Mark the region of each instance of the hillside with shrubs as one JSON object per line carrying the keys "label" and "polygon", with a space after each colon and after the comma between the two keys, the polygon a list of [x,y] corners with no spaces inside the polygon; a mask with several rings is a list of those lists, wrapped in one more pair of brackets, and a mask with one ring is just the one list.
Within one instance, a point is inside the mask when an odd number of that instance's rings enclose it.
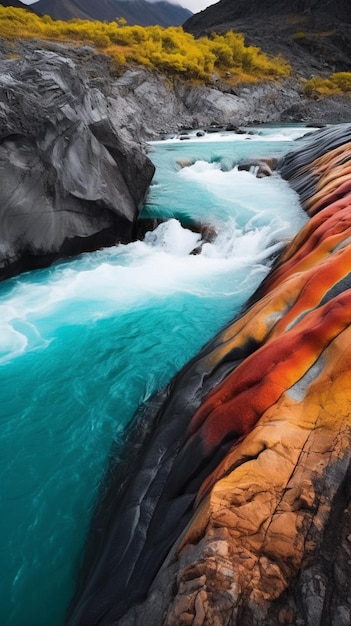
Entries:
{"label": "hillside with shrubs", "polygon": [[[150,70],[158,71],[170,78],[177,77],[187,81],[200,82],[213,82],[214,76],[233,86],[289,77],[293,73],[290,64],[280,55],[272,56],[266,55],[259,46],[246,45],[244,34],[231,31],[222,34],[212,33],[207,36],[196,38],[181,27],[172,27],[128,25],[123,18],[108,22],[74,19],[67,21],[53,19],[49,16],[40,16],[23,9],[0,6],[0,35],[9,42],[19,39],[38,39],[63,43],[72,48],[84,45],[90,45],[111,58],[116,73],[121,73],[128,67],[139,64]],[[314,75],[310,79],[300,78],[306,97],[324,97],[337,94],[351,94],[351,72],[344,71],[322,76]]]}
{"label": "hillside with shrubs", "polygon": [[290,74],[290,65],[280,56],[270,57],[254,46],[246,46],[243,34],[230,32],[221,35],[215,34],[197,39],[180,27],[142,26],[129,26],[124,19],[118,19],[112,22],[105,22],[74,19],[68,21],[54,20],[48,16],[41,17],[20,9],[0,7],[0,34],[7,39],[23,38],[27,39],[38,38],[46,40],[65,42],[69,46],[89,44],[113,58],[117,70],[133,64],[141,64],[149,69],[159,71],[169,76],[178,76],[188,80],[197,80],[204,81],[212,79],[214,73],[230,82],[254,82],[262,79],[284,77]]}

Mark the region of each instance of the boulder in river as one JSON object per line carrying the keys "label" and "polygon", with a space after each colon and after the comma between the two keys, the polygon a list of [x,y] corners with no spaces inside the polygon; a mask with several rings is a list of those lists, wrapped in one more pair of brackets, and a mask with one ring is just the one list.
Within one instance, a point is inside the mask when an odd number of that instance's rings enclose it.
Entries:
{"label": "boulder in river", "polygon": [[261,159],[253,159],[241,161],[237,166],[239,171],[248,171],[254,173],[257,178],[261,178],[271,176],[277,165],[277,159],[271,158]]}

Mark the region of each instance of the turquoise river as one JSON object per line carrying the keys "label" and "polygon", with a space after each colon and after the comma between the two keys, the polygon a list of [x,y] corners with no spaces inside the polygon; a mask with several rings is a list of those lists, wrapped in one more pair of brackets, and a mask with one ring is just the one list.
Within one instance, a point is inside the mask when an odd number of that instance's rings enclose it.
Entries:
{"label": "turquoise river", "polygon": [[[258,180],[254,172],[240,171],[234,166],[242,158],[282,155],[294,145],[293,140],[308,132],[305,127],[258,127],[255,134],[216,133],[183,141],[176,137],[150,144],[150,156],[157,168],[144,211],[146,215],[167,220],[142,241],[98,251],[5,281],[0,286],[0,435],[1,505],[0,528],[0,626],[62,626],[75,582],[98,487],[104,475],[112,442],[123,442],[123,431],[138,406],[162,386],[234,315],[267,273],[271,258],[306,220],[295,194],[277,174]],[[214,242],[205,244],[200,255],[189,254],[199,244],[199,235],[181,227],[180,221],[196,220],[214,228],[218,234]],[[184,159],[193,165],[181,168],[177,162]]]}

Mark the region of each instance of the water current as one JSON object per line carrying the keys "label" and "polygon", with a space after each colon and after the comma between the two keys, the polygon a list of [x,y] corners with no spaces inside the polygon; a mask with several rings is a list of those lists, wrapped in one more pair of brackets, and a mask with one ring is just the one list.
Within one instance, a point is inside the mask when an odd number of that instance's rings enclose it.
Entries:
{"label": "water current", "polygon": [[[295,194],[278,175],[260,179],[249,171],[238,171],[235,164],[241,159],[281,155],[293,146],[293,140],[307,132],[306,127],[260,127],[255,134],[216,133],[181,141],[176,137],[150,144],[150,156],[157,168],[143,214],[168,220],[146,236],[145,240],[98,251],[5,281],[0,286],[0,439],[1,505],[0,528],[0,625],[9,626],[61,626],[71,598],[98,487],[104,475],[112,441],[123,441],[123,430],[139,405],[164,385],[237,311],[266,275],[272,257],[306,220]],[[199,235],[180,226],[192,219],[211,226],[218,234],[214,242],[204,244],[201,255],[189,254],[199,244]],[[192,164],[181,168],[179,161]]]}

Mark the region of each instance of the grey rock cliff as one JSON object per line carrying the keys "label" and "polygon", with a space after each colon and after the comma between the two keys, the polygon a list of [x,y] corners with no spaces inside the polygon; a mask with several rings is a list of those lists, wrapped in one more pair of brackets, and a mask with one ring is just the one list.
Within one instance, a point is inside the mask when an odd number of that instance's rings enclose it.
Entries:
{"label": "grey rock cliff", "polygon": [[119,242],[129,241],[134,237],[136,220],[155,169],[139,147],[127,137],[122,138],[108,111],[108,102],[100,90],[91,86],[83,69],[78,67],[71,58],[50,50],[34,49],[32,44],[17,58],[0,58],[0,278],[4,278],[32,268],[45,266],[59,258]]}
{"label": "grey rock cliff", "polygon": [[280,82],[272,82],[250,85],[243,85],[234,89],[220,82],[209,85],[195,85],[182,81],[168,81],[164,76],[138,68],[133,70],[128,70],[121,76],[112,81],[107,90],[110,95],[110,113],[126,134],[134,134],[139,140],[157,138],[163,133],[177,132],[182,129],[207,127],[213,124],[239,126],[254,123],[278,123],[284,121],[308,121],[325,123],[344,122],[350,120],[350,105],[351,99],[347,96],[336,96],[332,98],[316,100],[310,100],[305,97],[301,86],[294,78]]}

